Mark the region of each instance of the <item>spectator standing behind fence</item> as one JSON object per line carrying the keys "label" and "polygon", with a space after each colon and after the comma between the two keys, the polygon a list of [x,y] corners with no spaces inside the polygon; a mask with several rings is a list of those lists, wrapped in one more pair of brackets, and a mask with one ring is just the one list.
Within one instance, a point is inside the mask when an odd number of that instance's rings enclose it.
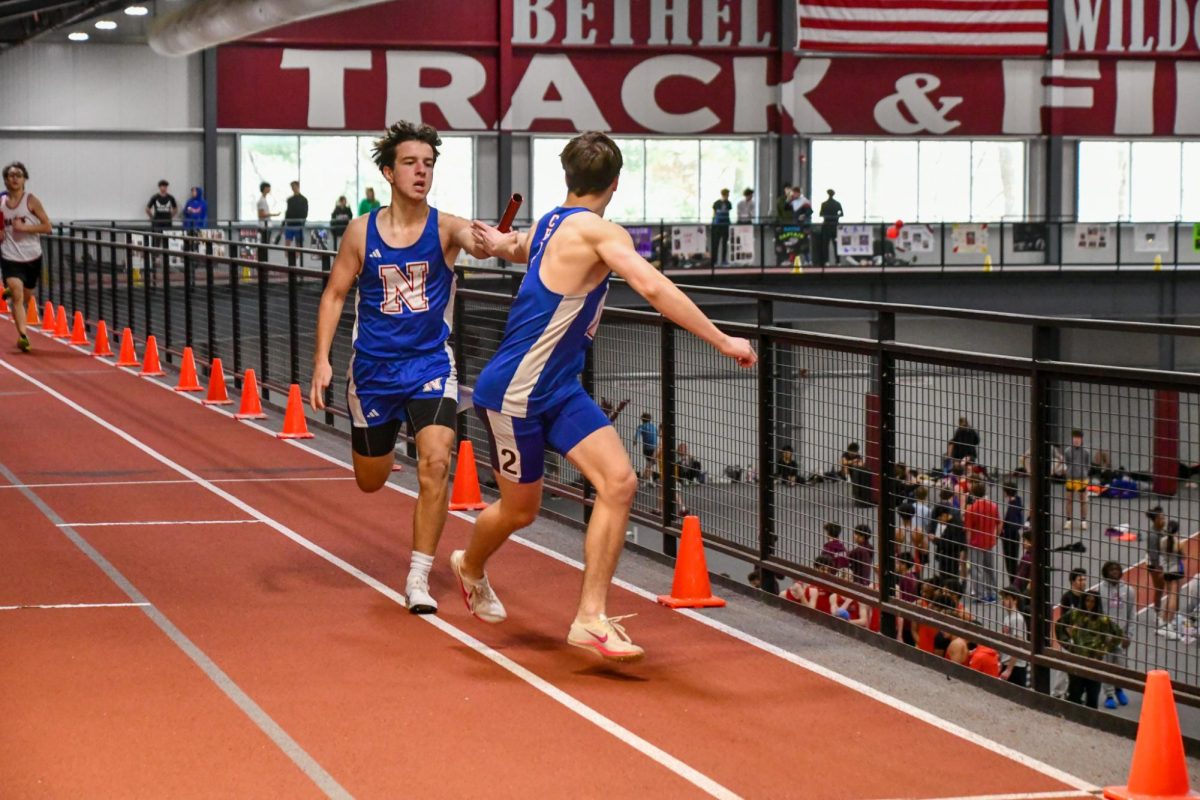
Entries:
{"label": "spectator standing behind fence", "polygon": [[1007,584],[1011,584],[1016,578],[1018,566],[1021,556],[1021,532],[1025,523],[1023,504],[1016,485],[1007,481],[1003,486],[1005,502],[1005,513],[1001,533],[1002,550],[1007,578]]}
{"label": "spectator standing behind fence", "polygon": [[[158,191],[151,197],[146,206],[146,213],[151,222],[152,236],[151,245],[158,248],[165,248],[167,243],[161,232],[171,227],[174,218],[178,212],[177,200],[169,192],[169,182],[165,179],[158,181]],[[156,254],[153,261],[158,261],[160,257]]]}
{"label": "spectator standing behind fence", "polygon": [[793,186],[789,185],[785,185],[775,205],[775,212],[776,222],[780,224],[792,224],[794,221],[794,212],[791,207]]}
{"label": "spectator standing behind fence", "polygon": [[[1115,561],[1107,561],[1101,569],[1102,583],[1100,588],[1102,604],[1108,609],[1109,616],[1121,629],[1125,637],[1122,643],[1108,654],[1106,661],[1122,669],[1126,666],[1129,641],[1135,618],[1135,598],[1132,588],[1122,580],[1124,572],[1121,564]],[[1105,707],[1111,710],[1127,705],[1128,699],[1121,688],[1112,684],[1105,684],[1104,689],[1106,698],[1104,703]]]}
{"label": "spectator standing behind fence", "polygon": [[743,193],[743,199],[737,203],[736,210],[736,219],[738,224],[752,224],[754,216],[754,190],[750,188],[746,188]]}
{"label": "spectator standing behind fence", "polygon": [[358,208],[358,215],[361,216],[369,213],[373,210],[380,207],[381,203],[376,197],[373,187],[366,187],[364,199],[360,201]]}
{"label": "spectator standing behind fence", "polygon": [[[1013,588],[1007,588],[1001,591],[1001,600],[1004,612],[1001,622],[1001,633],[1023,642],[1028,640],[1027,627],[1024,616],[1020,610],[1021,597]],[[1025,688],[1027,679],[1027,663],[1010,652],[1005,652],[1001,657],[1001,679]]]}
{"label": "spectator standing behind fence", "polygon": [[712,204],[713,214],[711,229],[711,243],[712,259],[714,265],[725,266],[729,264],[729,229],[733,205],[729,199],[730,189],[721,189],[720,198]]}
{"label": "spectator standing behind fence", "polygon": [[875,563],[874,550],[872,544],[872,534],[870,526],[865,524],[859,524],[854,529],[854,546],[847,556],[849,563],[853,582],[863,586],[871,586]]}
{"label": "spectator standing behind fence", "polygon": [[330,224],[331,232],[333,236],[333,249],[338,251],[340,239],[354,216],[353,210],[349,207],[347,199],[344,195],[338,197],[335,207],[331,213]]}
{"label": "spectator standing behind fence", "polygon": [[[1109,653],[1128,641],[1120,627],[1104,614],[1103,606],[1098,591],[1089,591],[1082,595],[1080,606],[1065,610],[1056,625],[1056,635],[1063,648],[1074,655],[1101,660],[1105,659]],[[1097,708],[1101,686],[1098,680],[1070,673],[1068,680],[1067,700],[1078,703],[1086,702],[1087,707]]]}
{"label": "spectator standing behind fence", "polygon": [[1026,525],[1021,534],[1022,554],[1017,566],[1016,572],[1012,582],[1012,587],[1023,596],[1027,596],[1031,577],[1033,556],[1032,547],[1032,532]]}
{"label": "spectator standing behind fence", "polygon": [[1181,583],[1187,572],[1182,545],[1179,539],[1179,523],[1173,519],[1168,524],[1159,544],[1162,567],[1163,593],[1161,608],[1160,622],[1157,632],[1158,636],[1164,636],[1169,640],[1177,640],[1181,636],[1175,619],[1179,604],[1179,592]]}
{"label": "spectator standing behind fence", "polygon": [[960,416],[957,427],[947,445],[946,455],[950,462],[944,467],[948,471],[956,465],[962,464],[963,460],[968,458],[973,462],[978,463],[978,449],[980,442],[980,435],[971,425],[967,416]]}
{"label": "spectator standing behind fence", "polygon": [[191,190],[191,195],[183,210],[184,230],[194,235],[198,230],[208,227],[208,208],[203,188],[195,185]]}
{"label": "spectator standing behind fence", "polygon": [[[1162,562],[1160,552],[1161,538],[1169,524],[1168,519],[1161,506],[1155,506],[1146,512],[1146,516],[1151,522],[1150,529],[1145,533],[1147,571],[1150,577],[1153,591],[1153,606],[1156,612],[1156,617],[1161,607],[1161,603],[1164,586]],[[1161,620],[1157,623],[1161,628]]]}
{"label": "spectator standing behind fence", "polygon": [[1091,464],[1091,457],[1088,451],[1083,445],[1083,432],[1077,429],[1071,431],[1071,445],[1064,450],[1064,459],[1066,467],[1066,476],[1064,502],[1065,506],[1064,513],[1065,519],[1064,530],[1071,530],[1073,526],[1073,510],[1074,500],[1078,498],[1080,526],[1081,530],[1087,530],[1087,498],[1088,477]]}
{"label": "spectator standing behind fence", "polygon": [[641,445],[644,460],[644,465],[642,473],[642,479],[647,482],[652,482],[656,463],[656,456],[658,445],[658,431],[649,412],[644,412],[641,416],[641,422],[635,433],[635,442]]}
{"label": "spectator standing behind fence", "polygon": [[830,255],[830,247],[832,246],[833,265],[837,264],[839,259],[837,241],[837,234],[838,222],[844,213],[841,204],[834,199],[835,193],[833,189],[828,189],[827,194],[827,199],[820,205],[819,214],[822,220],[822,224],[814,258],[814,265],[823,266],[828,262]]}
{"label": "spectator standing behind fence", "polygon": [[[1081,567],[1075,567],[1070,571],[1068,588],[1060,598],[1060,620],[1070,611],[1081,606],[1087,586],[1087,571]],[[1060,699],[1065,697],[1069,687],[1069,675],[1060,672],[1052,687],[1051,695]],[[1066,647],[1059,635],[1056,627],[1056,637],[1061,647]]]}
{"label": "spectator standing behind fence", "polygon": [[798,466],[794,456],[792,448],[790,444],[784,444],[781,448],[776,466],[776,477],[782,483],[795,486],[799,478]]}
{"label": "spectator standing behind fence", "polygon": [[840,540],[842,528],[838,523],[828,522],[824,525],[824,532],[826,536],[826,540],[823,545],[821,554],[830,558],[835,571],[840,572],[848,567],[850,562],[847,558],[845,544]]}
{"label": "spectator standing behind fence", "polygon": [[973,499],[964,516],[964,524],[968,533],[970,569],[970,595],[987,603],[994,603],[997,599],[996,593],[998,589],[994,564],[994,553],[1000,521],[997,505],[986,497],[986,486],[981,480],[971,480],[970,494]]}
{"label": "spectator standing behind fence", "polygon": [[936,553],[937,574],[944,580],[960,578],[962,570],[962,556],[966,541],[962,518],[958,511],[948,505],[941,505],[936,508],[927,533],[929,539],[933,541]]}
{"label": "spectator standing behind fence", "polygon": [[[300,181],[291,181],[290,186],[293,194],[287,200],[284,223],[284,236],[285,244],[295,247],[303,247],[304,227],[309,211],[308,200],[300,191]],[[296,254],[289,249],[288,256],[289,266],[296,266]]]}
{"label": "spectator standing behind fence", "polygon": [[270,199],[271,188],[271,184],[265,181],[260,184],[260,196],[256,205],[257,217],[264,231],[263,238],[263,242],[268,243],[268,237],[265,232],[269,227],[271,218],[279,215],[278,212],[273,211]]}

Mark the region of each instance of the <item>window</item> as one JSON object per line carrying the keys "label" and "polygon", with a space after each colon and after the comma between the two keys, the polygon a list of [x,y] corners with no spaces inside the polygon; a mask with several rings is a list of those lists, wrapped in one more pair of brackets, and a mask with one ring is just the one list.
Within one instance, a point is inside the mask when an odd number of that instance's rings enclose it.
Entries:
{"label": "window", "polygon": [[848,221],[888,221],[898,219],[929,221],[990,221],[1023,216],[1025,209],[1025,146],[1024,142],[937,140],[820,140],[813,143],[812,183],[811,190],[815,202],[823,201],[825,190],[834,188]]}
{"label": "window", "polygon": [[1081,141],[1078,146],[1077,171],[1077,214],[1080,221],[1115,221],[1122,220],[1156,222],[1200,220],[1200,142],[1124,141]]}
{"label": "window", "polygon": [[[751,139],[651,139],[613,137],[622,151],[623,167],[616,192],[605,215],[612,220],[628,222],[655,221],[710,221],[712,204],[720,198],[720,190],[727,187],[736,202],[744,188],[754,188],[756,171],[756,144]],[[569,138],[539,137],[532,141],[532,213],[537,219],[563,200],[565,190],[559,155]]]}
{"label": "window", "polygon": [[[355,211],[368,186],[374,188],[377,199],[384,205],[390,203],[390,189],[373,160],[371,152],[375,137],[328,135],[241,135],[240,140],[240,176],[238,216],[242,219],[256,219],[260,182],[272,183],[270,199],[273,211],[282,211],[290,192],[289,181],[300,180],[302,193],[309,199],[309,222],[326,222],[340,195],[345,195]],[[469,218],[474,215],[474,143],[472,137],[443,137],[433,186],[429,194],[430,204],[445,211]]]}

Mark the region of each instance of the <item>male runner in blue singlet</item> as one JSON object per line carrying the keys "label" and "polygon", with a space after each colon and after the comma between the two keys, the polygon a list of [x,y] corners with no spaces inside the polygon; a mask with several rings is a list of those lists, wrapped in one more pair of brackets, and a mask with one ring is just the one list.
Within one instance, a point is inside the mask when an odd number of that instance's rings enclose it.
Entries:
{"label": "male runner in blue singlet", "polygon": [[347,294],[358,280],[352,355],[346,397],[352,417],[353,464],[358,487],[367,493],[381,489],[391,472],[399,427],[406,419],[415,433],[418,456],[419,493],[413,519],[413,552],[405,591],[411,613],[436,613],[438,603],[429,593],[428,576],[447,515],[447,479],[455,432],[458,390],[454,359],[447,341],[453,322],[454,264],[460,249],[480,255],[467,220],[437,211],[427,203],[441,140],[432,126],[398,122],[374,145],[373,158],[392,189],[391,205],[352,220],[347,227],[319,306],[310,405],[322,410],[332,375],[329,352]]}
{"label": "male runner in blue singlet", "polygon": [[567,642],[620,662],[640,659],[645,653],[606,611],[607,592],[625,539],[626,525],[638,482],[623,444],[607,417],[582,387],[579,376],[599,323],[611,271],[618,274],[662,314],[747,368],[758,360],[748,341],[721,333],[692,301],[636,252],[629,232],[601,217],[617,187],[622,158],[618,146],[603,133],[589,132],[572,139],[561,154],[568,192],[565,202],[542,218],[533,231],[503,234],[478,220],[472,225],[476,241],[487,254],[530,265],[511,308],[502,342],[476,383],[473,402],[488,432],[500,499],[480,513],[468,549],[452,553],[450,560],[472,614],[487,622],[502,622],[507,614],[484,575],[487,560],[513,532],[532,523],[540,508],[545,446],[565,455],[595,487],[596,497],[585,540],[585,568],[579,606]]}

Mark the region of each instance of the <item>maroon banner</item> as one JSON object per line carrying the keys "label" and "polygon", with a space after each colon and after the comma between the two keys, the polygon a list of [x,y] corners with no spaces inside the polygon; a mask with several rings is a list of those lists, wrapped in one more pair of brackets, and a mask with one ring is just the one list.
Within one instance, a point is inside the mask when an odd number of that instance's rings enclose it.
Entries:
{"label": "maroon banner", "polygon": [[387,3],[299,22],[242,40],[248,42],[295,45],[367,45],[379,47],[496,46],[500,36],[499,16],[503,8],[511,9],[509,19],[512,47],[692,48],[777,49],[778,0],[434,0],[396,0]]}
{"label": "maroon banner", "polygon": [[980,136],[1057,134],[1070,136],[1191,135],[1200,134],[1200,63],[1189,61],[988,59],[804,58],[796,64],[791,81],[784,85],[782,103],[798,132],[820,135]]}
{"label": "maroon banner", "polygon": [[1068,55],[1095,57],[1144,58],[1200,57],[1200,0],[1062,0],[1060,26],[1063,52]]}
{"label": "maroon banner", "polygon": [[444,130],[492,130],[498,125],[513,131],[567,132],[597,128],[616,132],[692,135],[714,133],[758,133],[780,129],[778,59],[767,56],[694,55],[677,53],[650,55],[634,51],[522,52],[514,55],[503,93],[496,86],[497,65],[495,55],[444,50],[310,49],[238,45],[221,48],[218,59],[218,125],[223,128],[305,130],[377,130],[398,119],[420,119]]}

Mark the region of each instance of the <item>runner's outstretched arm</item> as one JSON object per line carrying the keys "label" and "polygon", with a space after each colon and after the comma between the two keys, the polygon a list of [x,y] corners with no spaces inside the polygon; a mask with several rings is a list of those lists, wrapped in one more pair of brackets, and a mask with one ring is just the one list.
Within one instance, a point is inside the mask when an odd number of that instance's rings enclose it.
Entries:
{"label": "runner's outstretched arm", "polygon": [[644,298],[657,310],[673,322],[710,344],[722,354],[735,359],[741,367],[749,367],[757,363],[757,356],[747,339],[728,336],[719,330],[699,308],[672,282],[636,252],[631,236],[624,228],[603,220],[590,231],[598,255],[610,269],[625,280],[631,288]]}

